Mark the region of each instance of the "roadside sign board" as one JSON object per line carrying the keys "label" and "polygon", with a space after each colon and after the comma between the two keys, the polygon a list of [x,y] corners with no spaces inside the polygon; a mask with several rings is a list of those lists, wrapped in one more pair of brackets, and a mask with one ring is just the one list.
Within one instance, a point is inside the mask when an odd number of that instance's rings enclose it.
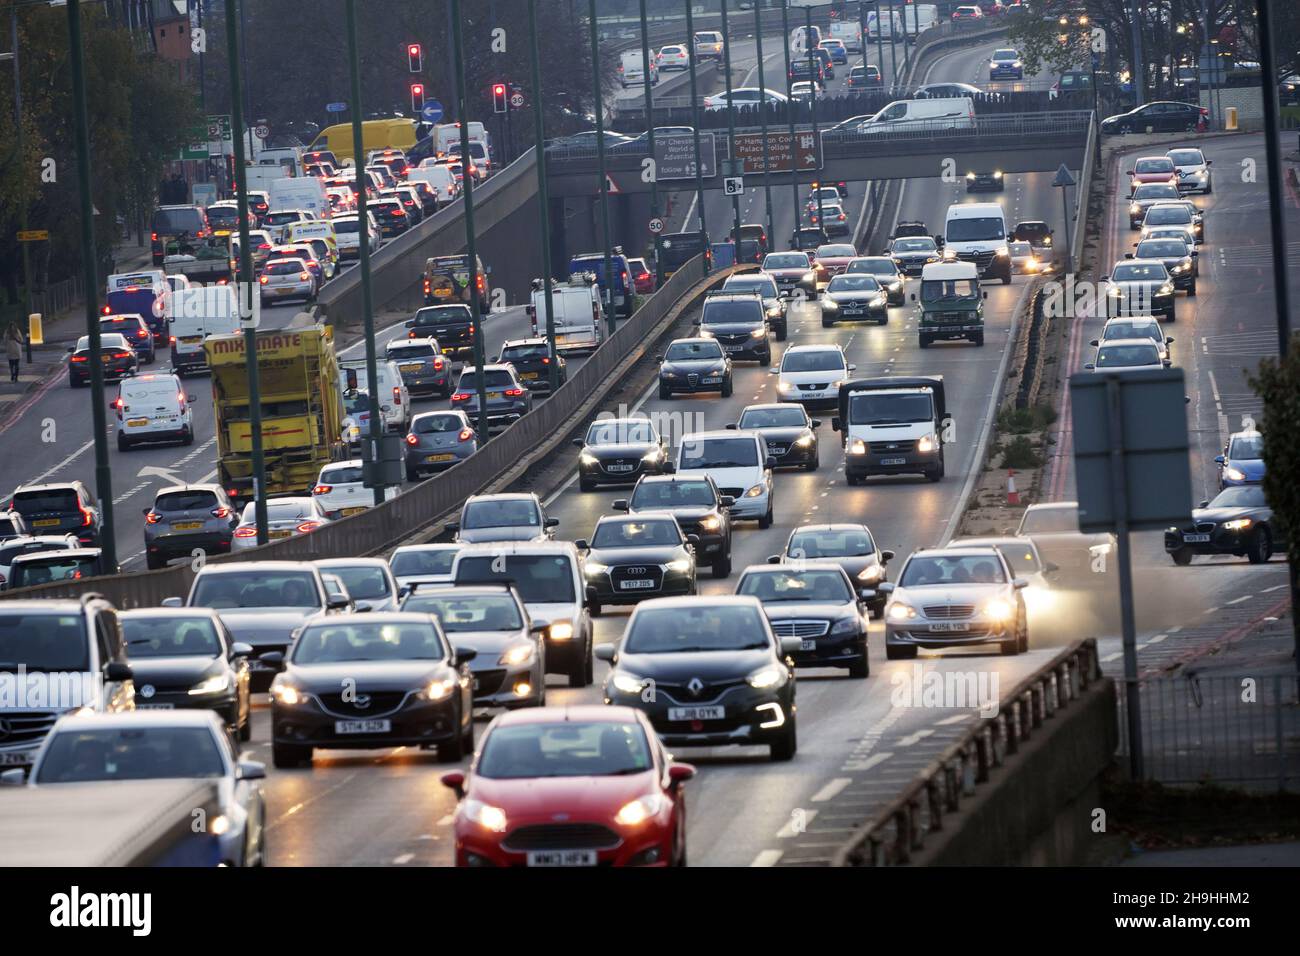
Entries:
{"label": "roadside sign board", "polygon": [[729,196],[736,196],[743,195],[744,191],[744,182],[743,177],[728,177],[724,179],[724,195]]}
{"label": "roadside sign board", "polygon": [[180,160],[207,160],[209,153],[206,125],[200,124],[190,128],[185,146],[179,150],[176,158]]}
{"label": "roadside sign board", "polygon": [[510,97],[510,105],[515,109],[520,109],[524,106],[525,100],[523,94],[516,92]]}
{"label": "roadside sign board", "polygon": [[347,102],[333,102],[326,105],[327,112],[334,113],[340,113],[347,110]]}
{"label": "roadside sign board", "polygon": [[49,234],[47,230],[28,230],[24,231],[18,231],[16,235],[18,242],[31,242],[48,240]]}
{"label": "roadside sign board", "polygon": [[769,130],[767,135],[768,149],[768,169],[764,169],[763,137],[761,133],[738,133],[735,137],[736,158],[743,162],[743,173],[788,172],[792,170],[811,171],[819,168],[818,160],[820,153],[817,142],[817,134],[809,130],[796,130],[793,141],[788,131]]}
{"label": "roadside sign board", "polygon": [[[694,134],[675,134],[655,135],[655,172],[657,180],[695,179]],[[715,175],[716,161],[715,134],[702,132],[699,134],[700,146],[700,164],[703,177],[710,178]]]}
{"label": "roadside sign board", "polygon": [[444,108],[440,101],[430,99],[425,101],[422,107],[421,114],[421,118],[426,122],[433,124],[439,123],[444,115]]}
{"label": "roadside sign board", "polygon": [[648,226],[649,230],[652,234],[658,234],[662,233],[665,227],[664,219],[656,217],[649,220]]}

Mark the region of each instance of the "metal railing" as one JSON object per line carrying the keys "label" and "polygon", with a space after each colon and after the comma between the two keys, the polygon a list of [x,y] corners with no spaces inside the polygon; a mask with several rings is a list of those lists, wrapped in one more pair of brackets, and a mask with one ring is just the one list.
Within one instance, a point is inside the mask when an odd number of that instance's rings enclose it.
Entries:
{"label": "metal railing", "polygon": [[[1139,683],[1144,779],[1169,784],[1220,784],[1284,790],[1300,788],[1300,712],[1294,692],[1294,675],[1238,676],[1185,676],[1149,679]],[[1119,694],[1121,766],[1128,767],[1126,694]]]}
{"label": "metal railing", "polygon": [[83,285],[81,276],[74,276],[67,279],[54,283],[39,291],[35,291],[31,294],[32,310],[48,318],[70,310],[77,303],[83,300]]}
{"label": "metal railing", "polygon": [[905,864],[924,847],[927,835],[944,830],[944,817],[959,811],[962,798],[971,796],[1011,756],[1058,711],[1070,707],[1101,675],[1095,639],[1090,638],[1070,646],[1003,696],[997,716],[976,723],[913,778],[891,803],[869,820],[833,855],[832,866],[879,866]]}

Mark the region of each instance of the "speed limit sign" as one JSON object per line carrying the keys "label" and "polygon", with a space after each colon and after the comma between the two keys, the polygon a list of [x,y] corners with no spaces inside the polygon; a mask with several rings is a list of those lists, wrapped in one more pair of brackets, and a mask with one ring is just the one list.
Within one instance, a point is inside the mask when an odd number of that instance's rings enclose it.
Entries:
{"label": "speed limit sign", "polygon": [[516,109],[521,109],[524,105],[524,97],[522,93],[514,93],[511,97],[510,102],[511,106]]}
{"label": "speed limit sign", "polygon": [[665,227],[664,219],[657,217],[650,219],[648,225],[649,231],[655,235],[662,233]]}
{"label": "speed limit sign", "polygon": [[264,140],[269,136],[269,127],[265,125],[258,125],[254,128],[254,132],[257,137]]}

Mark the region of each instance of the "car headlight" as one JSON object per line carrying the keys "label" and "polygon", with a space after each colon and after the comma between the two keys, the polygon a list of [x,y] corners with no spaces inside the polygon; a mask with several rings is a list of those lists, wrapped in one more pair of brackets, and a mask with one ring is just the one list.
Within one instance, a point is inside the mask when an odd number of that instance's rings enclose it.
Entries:
{"label": "car headlight", "polygon": [[778,306],[772,306],[767,311],[767,316],[770,318],[779,318],[782,314],[782,309]]}
{"label": "car headlight", "polygon": [[750,334],[752,338],[759,339],[766,337],[767,333],[766,328],[760,327],[752,330]]}
{"label": "car headlight", "polygon": [[692,566],[692,562],[688,559],[684,558],[682,559],[676,559],[668,562],[664,565],[665,571],[676,573],[684,573],[689,571]]}
{"label": "car headlight", "polygon": [[447,699],[454,691],[458,682],[453,676],[432,681],[421,691],[421,696],[428,700],[437,701]]}
{"label": "car headlight", "polygon": [[1223,523],[1223,529],[1231,531],[1237,531],[1246,529],[1252,526],[1253,520],[1249,518],[1240,518]]}
{"label": "car headlight", "polygon": [[816,272],[809,271],[804,274],[802,281],[806,283],[815,282],[816,278]]}
{"label": "car headlight", "polygon": [[866,453],[866,446],[864,441],[860,439],[854,439],[849,443],[848,452],[852,455],[861,455]]}
{"label": "car headlight", "polygon": [[202,695],[222,693],[230,687],[230,680],[227,671],[199,682],[188,690],[188,695]]}
{"label": "car headlight", "polygon": [[967,173],[967,179],[972,181],[976,179],[976,175],[973,171]]}
{"label": "car headlight", "polygon": [[651,463],[657,461],[662,455],[662,449],[658,447],[654,447],[643,454],[642,459],[643,462]]}
{"label": "car headlight", "polygon": [[1238,481],[1243,481],[1246,477],[1242,471],[1234,467],[1227,467],[1224,471],[1225,477],[1231,480]]}
{"label": "car headlight", "polygon": [[1010,602],[1000,598],[996,598],[989,601],[984,605],[983,612],[986,616],[998,621],[1004,621],[1010,618],[1013,613],[1013,608]]}
{"label": "car headlight", "polygon": [[467,819],[492,832],[503,833],[507,827],[507,818],[504,810],[477,800],[468,800],[465,805],[464,812]]}
{"label": "car headlight", "polygon": [[878,564],[871,564],[861,570],[857,575],[858,580],[864,582],[878,582],[883,576],[883,568]]}
{"label": "car headlight", "polygon": [[1181,263],[1175,266],[1170,270],[1174,274],[1182,274],[1185,270],[1185,266]]}
{"label": "car headlight", "polygon": [[870,304],[873,307],[879,307],[886,304],[886,299],[884,295],[878,294],[871,299]]}
{"label": "car headlight", "polygon": [[603,574],[609,571],[609,566],[605,564],[595,561],[589,560],[584,563],[584,572],[589,575],[598,575]]}
{"label": "car headlight", "polygon": [[933,452],[937,446],[936,436],[932,434],[923,437],[919,439],[917,447],[919,452],[923,454]]}
{"label": "car headlight", "polygon": [[625,672],[615,671],[611,678],[611,682],[616,689],[625,694],[640,694],[646,683],[640,678]]}
{"label": "car headlight", "polygon": [[273,684],[270,689],[271,694],[275,701],[290,706],[303,703],[309,700],[309,696],[291,684]]}
{"label": "car headlight", "polygon": [[896,621],[902,621],[915,618],[917,614],[914,608],[902,602],[895,602],[890,604],[886,612],[889,620]]}
{"label": "car headlight", "polygon": [[558,621],[552,623],[549,628],[549,637],[554,640],[567,640],[573,637],[574,630],[571,622],[567,621]]}
{"label": "car headlight", "polygon": [[1006,247],[1002,247],[995,251],[995,256],[1002,258],[1009,256],[1009,249]]}
{"label": "car headlight", "polygon": [[995,171],[993,175],[995,179],[1002,179],[1004,174],[1000,171]]}
{"label": "car headlight", "polygon": [[794,389],[795,386],[791,383],[783,380],[778,380],[777,389],[781,392],[788,392]]}
{"label": "car headlight", "polygon": [[1174,286],[1170,283],[1166,282],[1159,287],[1156,294],[1165,295],[1174,293]]}
{"label": "car headlight", "polygon": [[943,251],[943,258],[946,260],[953,260],[957,258],[956,250],[945,248]]}
{"label": "car headlight", "polygon": [[837,311],[839,307],[838,303],[834,300],[830,298],[824,298],[821,303],[823,311]]}
{"label": "car headlight", "polygon": [[700,529],[709,532],[714,532],[720,529],[721,523],[721,519],[715,515],[709,515],[700,520]]}
{"label": "car headlight", "polygon": [[506,650],[500,657],[498,663],[502,665],[517,666],[529,662],[535,653],[535,646],[530,643],[516,645]]}
{"label": "car headlight", "polygon": [[1113,286],[1108,289],[1107,295],[1111,297],[1118,298],[1122,296],[1122,291],[1118,286]]}
{"label": "car headlight", "polygon": [[897,291],[902,288],[903,283],[901,279],[896,279],[886,284],[889,291]]}
{"label": "car headlight", "polygon": [[852,634],[860,631],[860,621],[856,618],[850,617],[835,621],[829,631],[831,635],[841,636],[847,634]]}
{"label": "car headlight", "polygon": [[1130,207],[1130,214],[1136,214],[1141,212],[1141,207],[1138,203],[1133,203]]}
{"label": "car headlight", "polygon": [[797,447],[804,448],[810,447],[816,438],[811,434],[806,434],[799,437],[794,443]]}
{"label": "car headlight", "polygon": [[766,491],[765,486],[761,483],[759,483],[749,487],[745,493],[745,498],[756,498],[761,496]]}
{"label": "car headlight", "polygon": [[774,666],[768,666],[752,673],[747,678],[747,682],[756,689],[763,689],[773,687],[781,683],[785,677],[785,673],[781,668]]}
{"label": "car headlight", "polygon": [[598,459],[593,455],[586,451],[582,451],[580,454],[580,463],[585,466],[593,466],[598,464]]}
{"label": "car headlight", "polygon": [[715,334],[710,330],[706,328],[701,327],[700,332],[700,336],[704,338],[715,338]]}
{"label": "car headlight", "polygon": [[615,822],[623,826],[634,827],[638,826],[658,813],[664,804],[664,798],[658,794],[649,794],[632,801],[622,806],[615,816]]}

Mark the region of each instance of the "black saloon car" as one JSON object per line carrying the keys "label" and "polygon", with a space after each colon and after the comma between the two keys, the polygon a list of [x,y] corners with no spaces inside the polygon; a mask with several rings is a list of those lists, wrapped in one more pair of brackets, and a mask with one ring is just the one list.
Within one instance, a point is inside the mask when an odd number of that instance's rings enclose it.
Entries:
{"label": "black saloon car", "polygon": [[752,405],[743,408],[739,422],[727,424],[727,428],[757,432],[764,439],[768,456],[774,459],[778,467],[796,467],[815,472],[819,463],[818,439],[815,429],[821,425],[821,420],[810,418],[803,405],[788,403],[769,403]]}
{"label": "black saloon car", "polygon": [[732,361],[715,339],[701,337],[674,340],[662,356],[655,356],[660,365],[658,377],[658,391],[660,399],[670,399],[673,394],[718,391],[724,399],[732,395]]}
{"label": "black saloon car", "polygon": [[693,543],[698,562],[710,561],[713,577],[727,577],[731,571],[731,521],[729,509],[734,505],[734,498],[720,493],[710,477],[682,477],[666,474],[658,476],[648,476],[638,481],[630,499],[618,499],[612,503],[612,510],[634,514],[668,512],[676,519],[683,534],[698,538]]}
{"label": "black saloon car", "polygon": [[587,586],[595,589],[599,604],[634,604],[646,598],[696,594],[696,569],[693,542],[682,532],[673,515],[667,512],[647,512],[634,515],[606,515],[599,520],[590,543],[578,541],[578,548],[585,551],[584,571]]}
{"label": "black saloon car", "polygon": [[1251,563],[1266,563],[1275,552],[1285,551],[1287,545],[1285,536],[1264,496],[1263,488],[1259,484],[1226,487],[1212,501],[1203,501],[1200,508],[1193,510],[1191,523],[1186,527],[1166,529],[1165,548],[1177,565],[1187,566],[1195,555],[1224,555],[1246,556]]}
{"label": "black saloon car", "polygon": [[654,423],[647,418],[597,419],[591,425],[584,439],[573,439],[573,445],[579,448],[578,473],[580,489],[585,492],[595,490],[600,484],[633,484],[644,474],[660,474],[667,456],[663,441]]}

